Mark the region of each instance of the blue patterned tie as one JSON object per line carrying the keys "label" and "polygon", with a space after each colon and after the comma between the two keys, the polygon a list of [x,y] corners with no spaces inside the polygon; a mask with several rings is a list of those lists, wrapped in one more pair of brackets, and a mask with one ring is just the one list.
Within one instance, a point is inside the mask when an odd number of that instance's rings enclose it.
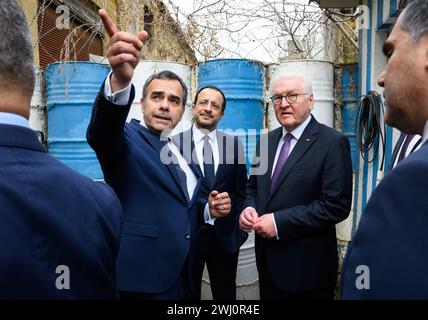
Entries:
{"label": "blue patterned tie", "polygon": [[288,158],[291,144],[291,140],[293,139],[293,135],[289,133],[287,133],[284,138],[284,142],[281,148],[280,153],[278,157],[274,172],[273,173],[271,180],[271,191],[272,191],[279,176],[282,168]]}
{"label": "blue patterned tie", "polygon": [[214,166],[213,151],[210,143],[209,142],[209,138],[206,134],[204,137],[203,153],[204,175],[206,184],[210,189],[213,187],[215,174],[214,173]]}
{"label": "blue patterned tie", "polygon": [[187,200],[190,202],[189,193],[188,194],[187,183],[187,178],[185,173],[181,168],[175,155],[170,149],[168,152],[169,157],[172,159],[172,165],[174,166],[179,177],[179,180],[180,186],[184,192],[185,195]]}

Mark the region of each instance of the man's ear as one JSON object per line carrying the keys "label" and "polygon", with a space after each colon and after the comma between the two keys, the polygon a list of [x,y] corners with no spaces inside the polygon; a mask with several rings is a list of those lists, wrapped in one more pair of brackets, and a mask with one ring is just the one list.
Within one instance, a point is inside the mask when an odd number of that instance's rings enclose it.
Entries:
{"label": "man's ear", "polygon": [[425,72],[428,72],[428,40],[427,42],[426,50],[425,54],[425,58],[424,63]]}
{"label": "man's ear", "polygon": [[309,97],[309,109],[312,110],[313,110],[314,102],[314,98],[312,93]]}
{"label": "man's ear", "polygon": [[424,62],[423,60],[425,72],[428,72],[428,35],[424,35],[419,41],[422,42],[419,44],[423,46],[424,54],[424,58],[423,56]]}
{"label": "man's ear", "polygon": [[144,98],[141,98],[140,100],[141,110],[144,111],[145,106],[144,102]]}

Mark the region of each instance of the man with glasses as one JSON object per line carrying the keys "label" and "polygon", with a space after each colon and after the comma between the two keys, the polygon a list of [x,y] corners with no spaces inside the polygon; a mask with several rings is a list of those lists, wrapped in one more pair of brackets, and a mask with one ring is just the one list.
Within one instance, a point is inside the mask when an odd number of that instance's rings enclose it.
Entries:
{"label": "man with glasses", "polygon": [[[257,166],[262,167],[266,161],[267,172],[257,175],[255,163],[248,183],[246,200],[240,218],[241,229],[247,232],[256,231],[255,243],[257,266],[259,274],[260,299],[333,299],[337,275],[338,262],[335,224],[345,219],[348,215],[351,207],[352,193],[352,170],[349,143],[345,136],[335,130],[317,122],[311,114],[314,104],[314,100],[311,83],[299,76],[282,75],[273,82],[271,89],[276,118],[282,126],[262,136],[256,150],[256,159],[260,159]],[[260,151],[264,149],[263,144],[267,145],[267,153]]]}

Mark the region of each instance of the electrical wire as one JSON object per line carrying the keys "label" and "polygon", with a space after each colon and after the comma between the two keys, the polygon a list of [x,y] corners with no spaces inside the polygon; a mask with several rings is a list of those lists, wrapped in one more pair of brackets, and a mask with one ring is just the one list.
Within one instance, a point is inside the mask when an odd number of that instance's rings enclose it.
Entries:
{"label": "electrical wire", "polygon": [[[385,156],[386,136],[385,138],[386,130],[386,126],[383,120],[384,108],[380,95],[374,91],[369,91],[367,95],[363,97],[359,106],[356,121],[356,134],[358,146],[361,156],[366,163],[372,163],[377,158],[379,150],[379,141],[382,145],[382,157],[380,171],[383,171]],[[369,151],[373,149],[372,158],[369,158]]]}

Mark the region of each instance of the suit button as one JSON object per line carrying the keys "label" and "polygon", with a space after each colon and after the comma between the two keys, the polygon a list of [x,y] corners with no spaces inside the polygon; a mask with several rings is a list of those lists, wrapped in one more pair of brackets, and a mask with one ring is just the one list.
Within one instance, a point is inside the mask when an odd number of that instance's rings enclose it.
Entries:
{"label": "suit button", "polygon": [[187,240],[191,239],[190,238],[190,234],[186,234],[184,238]]}

